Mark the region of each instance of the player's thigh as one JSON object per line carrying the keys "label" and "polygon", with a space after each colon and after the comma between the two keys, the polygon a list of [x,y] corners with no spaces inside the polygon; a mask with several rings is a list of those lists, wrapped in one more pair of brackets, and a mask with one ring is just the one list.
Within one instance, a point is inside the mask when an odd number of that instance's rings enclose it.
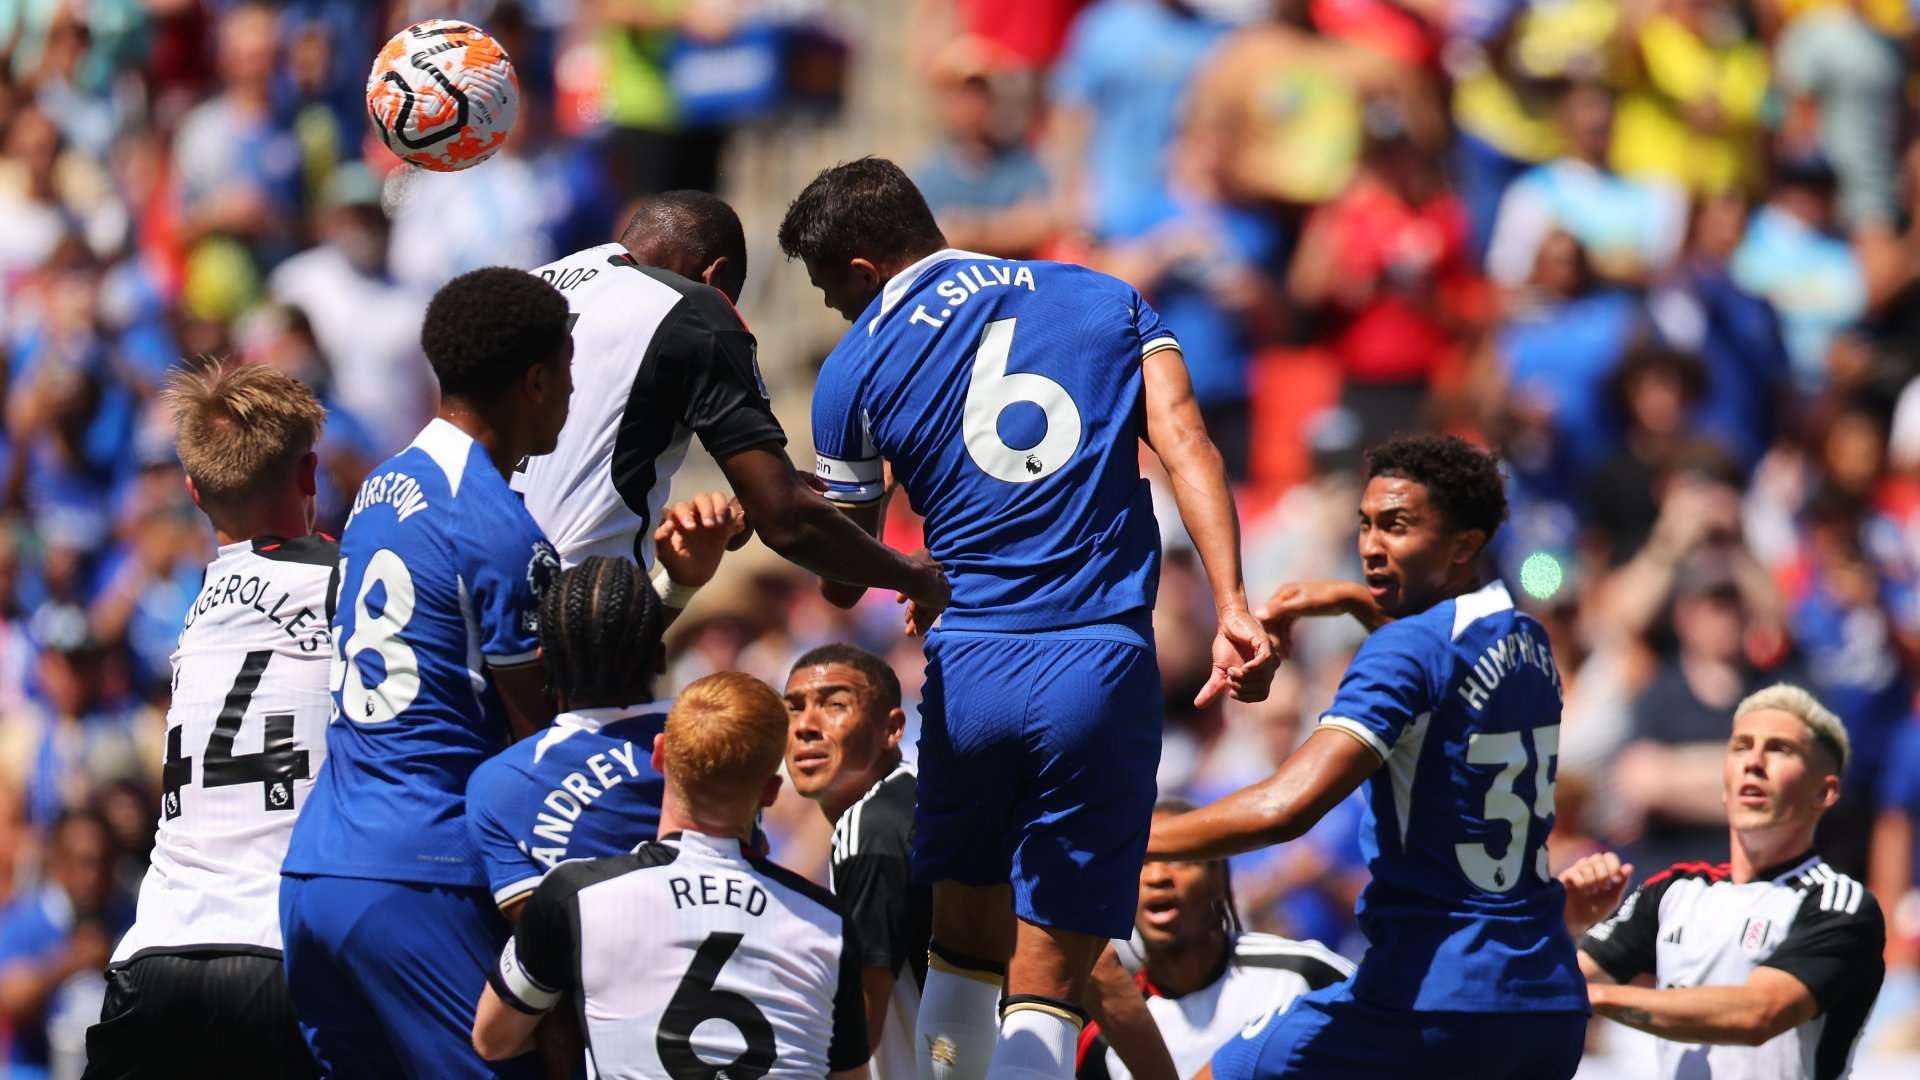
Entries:
{"label": "player's thigh", "polygon": [[269,956],[203,953],[150,955],[107,973],[108,990],[100,1021],[87,1032],[88,1067],[85,1075],[92,1080],[175,1077],[224,1078],[286,1077],[294,1080],[315,1075],[313,1062],[293,1018],[279,961]]}
{"label": "player's thigh", "polygon": [[1013,813],[1018,823],[1010,876],[1016,915],[1028,923],[1100,937],[1123,938],[1131,933],[1156,788],[1163,710],[1158,668],[1151,648],[1123,641],[1070,639],[1038,642],[1050,654],[1032,689],[1025,719],[1025,776]]}
{"label": "player's thigh", "polygon": [[364,886],[380,884],[348,879],[283,875],[280,902],[284,965],[288,994],[302,1036],[323,1077],[401,1076],[402,1066],[375,1005],[346,955],[352,930],[378,903],[379,897]]}
{"label": "player's thigh", "polygon": [[1264,1080],[1278,1077],[1323,1078],[1327,1080],[1403,1080],[1410,1076],[1431,1077],[1434,1063],[1421,1044],[1421,1029],[1411,1014],[1388,1014],[1353,1000],[1344,982],[1297,998],[1291,1004],[1253,1021],[1215,1052],[1210,1068],[1216,1080]]}
{"label": "player's thigh", "polygon": [[1499,1054],[1498,1060],[1490,1061],[1478,1074],[1493,1080],[1570,1080],[1577,1071],[1583,1055],[1588,1023],[1587,1015],[1573,1012],[1545,1012],[1525,1014],[1474,1014],[1461,1018],[1448,1056],[1472,1060],[1482,1055]]}
{"label": "player's thigh", "polygon": [[471,1047],[471,1033],[479,998],[509,930],[485,890],[365,881],[381,901],[354,924],[344,940],[344,959],[381,1022],[405,1075],[417,1079],[532,1075],[538,1066],[531,1055],[506,1063],[486,1063]]}
{"label": "player's thigh", "polygon": [[997,635],[938,632],[929,638],[922,708],[912,859],[915,880],[978,887],[1004,885],[1008,880],[1012,809],[1022,765],[1021,723],[1030,687],[1037,677],[1039,656],[1016,640]]}

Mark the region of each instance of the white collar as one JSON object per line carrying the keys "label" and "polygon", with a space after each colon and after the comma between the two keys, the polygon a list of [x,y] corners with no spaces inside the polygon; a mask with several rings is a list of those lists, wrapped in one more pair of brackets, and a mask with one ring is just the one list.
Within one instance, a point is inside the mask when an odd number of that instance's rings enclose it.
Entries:
{"label": "white collar", "polygon": [[960,249],[944,248],[926,256],[900,271],[888,280],[883,288],[879,310],[867,325],[870,337],[875,334],[881,321],[904,299],[906,293],[929,267],[940,262],[956,260],[991,260],[997,257]]}

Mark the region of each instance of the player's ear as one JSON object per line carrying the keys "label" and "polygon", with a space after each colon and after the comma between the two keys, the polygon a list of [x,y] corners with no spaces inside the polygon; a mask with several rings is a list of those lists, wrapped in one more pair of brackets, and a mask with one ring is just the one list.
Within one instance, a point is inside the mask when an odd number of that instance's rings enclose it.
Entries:
{"label": "player's ear", "polygon": [[1823,778],[1820,800],[1820,809],[1822,813],[1832,809],[1839,800],[1841,779],[1836,773],[1828,772]]}
{"label": "player's ear", "polygon": [[905,719],[904,709],[900,707],[895,707],[887,714],[885,730],[887,747],[891,750],[897,750],[903,738]]}
{"label": "player's ear", "polygon": [[190,475],[182,475],[185,487],[196,507],[204,512],[204,506],[201,495]]}
{"label": "player's ear", "polygon": [[650,762],[655,771],[665,777],[666,771],[664,765],[664,731],[654,737],[650,757]]}
{"label": "player's ear", "polygon": [[719,290],[728,295],[730,301],[737,300],[737,296],[730,294],[723,284],[726,280],[725,271],[729,260],[724,256],[720,256],[712,261],[699,275],[700,280],[704,283]]}
{"label": "player's ear", "polygon": [[[305,497],[313,497],[317,495],[317,473],[318,457],[316,451],[310,450],[300,460],[297,470],[297,479],[301,495]],[[188,482],[190,491],[192,486],[190,477]]]}
{"label": "player's ear", "polygon": [[1478,529],[1467,529],[1459,535],[1453,561],[1457,565],[1469,564],[1476,560],[1487,543],[1488,537],[1485,531]]}
{"label": "player's ear", "polygon": [[865,288],[878,289],[882,276],[876,265],[870,260],[858,257],[849,260],[848,267],[849,275]]}
{"label": "player's ear", "polygon": [[777,799],[781,789],[782,782],[780,774],[777,772],[769,777],[763,788],[759,806],[765,808],[773,806]]}

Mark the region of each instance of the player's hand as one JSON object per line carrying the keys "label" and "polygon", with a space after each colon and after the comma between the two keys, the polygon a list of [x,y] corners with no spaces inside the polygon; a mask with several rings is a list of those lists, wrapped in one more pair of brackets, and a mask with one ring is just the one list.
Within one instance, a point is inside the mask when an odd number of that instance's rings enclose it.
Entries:
{"label": "player's hand", "polygon": [[1273,648],[1282,660],[1291,658],[1293,626],[1301,618],[1344,614],[1351,615],[1373,630],[1384,620],[1372,603],[1371,598],[1358,583],[1342,581],[1291,582],[1281,586],[1254,613],[1269,635]]}
{"label": "player's hand", "polygon": [[1563,870],[1558,877],[1566,891],[1565,919],[1570,933],[1577,936],[1609,916],[1618,906],[1632,877],[1633,865],[1622,863],[1616,854],[1607,852],[1587,856]]}
{"label": "player's hand", "polygon": [[1279,658],[1272,649],[1265,629],[1243,607],[1233,606],[1220,612],[1220,623],[1212,648],[1212,670],[1208,681],[1196,696],[1194,703],[1197,708],[1206,708],[1224,692],[1229,692],[1237,701],[1256,702],[1266,699]]}
{"label": "player's hand", "polygon": [[896,602],[905,605],[905,631],[908,636],[922,636],[930,629],[951,600],[951,588],[939,563],[923,548],[908,557],[920,565],[924,582],[913,595],[896,594]]}
{"label": "player's hand", "polygon": [[655,529],[656,559],[676,584],[692,587],[703,586],[713,577],[726,551],[736,546],[735,539],[743,539],[747,533],[745,514],[739,503],[718,492],[707,492],[663,509],[661,524]]}

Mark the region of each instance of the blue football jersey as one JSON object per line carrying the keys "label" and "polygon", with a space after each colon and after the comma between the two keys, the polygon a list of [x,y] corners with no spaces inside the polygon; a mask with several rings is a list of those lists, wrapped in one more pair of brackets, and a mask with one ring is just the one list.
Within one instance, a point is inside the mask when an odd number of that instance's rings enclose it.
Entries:
{"label": "blue football jersey", "polygon": [[944,249],[896,275],[827,358],[816,383],[812,416],[818,472],[836,503],[856,505],[881,499],[883,458],[924,520],[928,549],[949,574],[953,598],[939,625],[951,629],[1028,630],[1084,625],[1151,608],[1158,581],[1158,531],[1137,457],[1144,426],[1142,360],[1178,343],[1135,289],[1110,276],[1068,264],[1008,260]]}
{"label": "blue football jersey", "polygon": [[558,557],[482,447],[456,427],[436,418],[407,449],[376,468],[361,486],[340,543],[341,565],[334,629],[333,718],[328,728],[327,758],[293,833],[284,867],[287,872],[478,887],[487,879],[467,837],[463,811],[467,781],[475,768],[509,739],[505,710],[485,671],[536,660],[537,597],[558,572]]}
{"label": "blue football jersey", "polygon": [[1564,921],[1564,890],[1549,872],[1546,842],[1552,828],[1562,689],[1545,632],[1535,620],[1517,611],[1505,586],[1497,582],[1381,628],[1363,644],[1320,723],[1357,737],[1381,757],[1385,766],[1371,777],[1361,842],[1372,874],[1357,913],[1371,945],[1354,980],[1355,997],[1386,1008],[1474,1012],[1586,1010],[1585,986]]}
{"label": "blue football jersey", "polygon": [[624,854],[656,836],[665,779],[650,764],[654,738],[663,731],[670,701],[625,708],[585,709],[561,714],[545,733],[516,743],[477,768],[467,786],[467,824],[473,847],[478,851],[496,902],[502,905],[534,889],[546,871],[566,860]]}

